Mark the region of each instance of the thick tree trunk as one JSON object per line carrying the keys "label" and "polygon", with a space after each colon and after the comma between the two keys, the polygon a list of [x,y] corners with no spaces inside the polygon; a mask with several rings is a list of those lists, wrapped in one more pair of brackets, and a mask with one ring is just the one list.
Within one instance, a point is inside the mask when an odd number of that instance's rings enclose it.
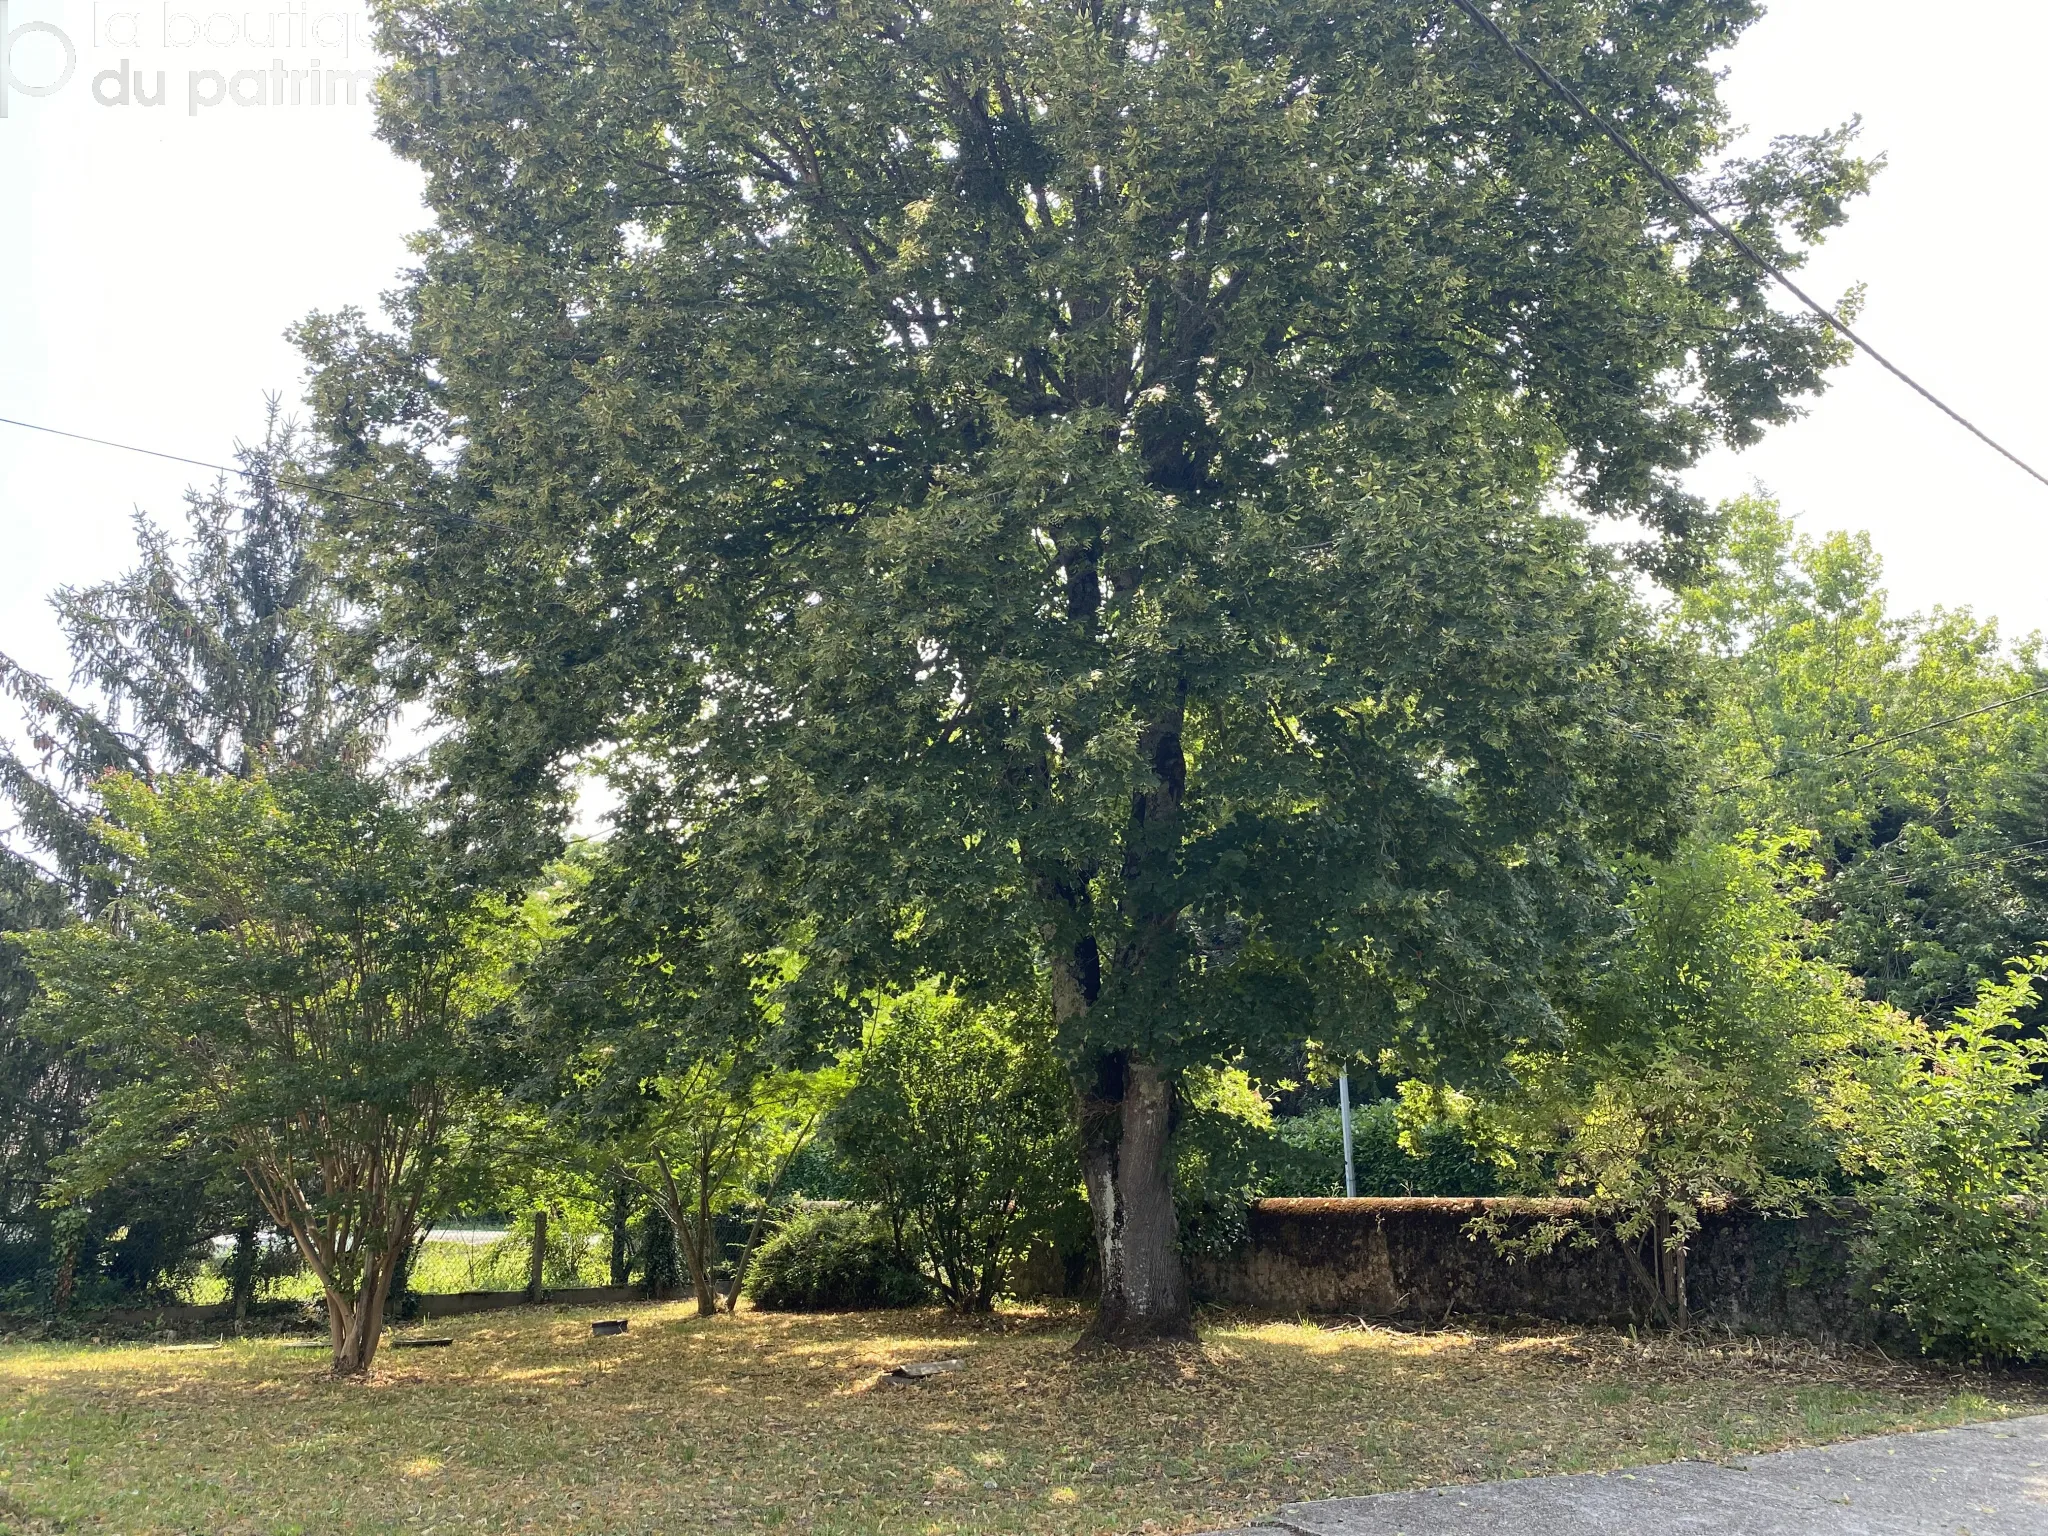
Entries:
{"label": "thick tree trunk", "polygon": [[1082,1345],[1127,1347],[1194,1338],[1189,1287],[1178,1244],[1178,1226],[1172,1191],[1171,1144],[1175,1092],[1173,1082],[1152,1063],[1123,1059],[1115,1082],[1100,1083],[1081,1095],[1082,1166],[1100,1255],[1101,1298],[1095,1321],[1083,1336]]}
{"label": "thick tree trunk", "polygon": [[[1112,1045],[1097,1044],[1091,1078],[1076,1079],[1082,1165],[1100,1256],[1101,1301],[1082,1345],[1133,1346],[1194,1337],[1190,1291],[1178,1243],[1178,1221],[1173,1199],[1171,1149],[1175,1118],[1176,1077],[1157,1063]],[[1036,886],[1049,911],[1043,931],[1051,954],[1051,1000],[1059,1032],[1070,1042],[1090,1042],[1089,1015],[1104,997],[1106,969],[1121,1008],[1168,1002],[1183,963],[1177,940],[1182,901],[1177,885],[1187,769],[1181,738],[1186,696],[1185,680],[1141,733],[1137,747],[1143,787],[1133,793],[1121,854],[1123,937],[1113,957],[1102,954],[1093,923],[1092,869],[1055,868],[1039,878]]]}

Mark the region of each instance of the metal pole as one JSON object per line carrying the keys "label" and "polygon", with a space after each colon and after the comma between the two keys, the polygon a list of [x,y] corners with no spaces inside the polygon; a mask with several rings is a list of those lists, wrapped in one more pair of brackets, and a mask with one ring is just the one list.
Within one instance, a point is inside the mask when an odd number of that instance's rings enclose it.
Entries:
{"label": "metal pole", "polygon": [[1353,1152],[1353,1138],[1351,1104],[1348,1081],[1348,1071],[1340,1071],[1339,1085],[1346,1198],[1356,1198],[1356,1185]]}

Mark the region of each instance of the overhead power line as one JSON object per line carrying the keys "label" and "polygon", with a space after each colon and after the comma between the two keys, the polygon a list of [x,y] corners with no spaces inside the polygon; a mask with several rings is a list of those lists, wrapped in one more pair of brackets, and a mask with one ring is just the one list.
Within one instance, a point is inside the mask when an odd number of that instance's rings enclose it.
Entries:
{"label": "overhead power line", "polygon": [[[1841,752],[1828,755],[1813,761],[1837,761],[1865,754],[1880,747],[1923,734],[2038,698],[2048,694],[2048,686],[2041,686],[2001,700],[1919,726],[1880,737]],[[1775,777],[1794,770],[1782,769]]]}
{"label": "overhead power line", "polygon": [[[1957,869],[1973,869],[1978,866],[2008,858],[2016,862],[2036,861],[2048,856],[2048,838],[2005,844],[1990,848],[1971,851],[1960,855],[1942,872],[1951,872]],[[1925,873],[1908,872],[1885,876],[1885,884],[1895,887],[1906,887],[1923,882]],[[1899,844],[1895,842],[1873,851],[1873,857],[1885,859]]]}
{"label": "overhead power line", "polygon": [[1810,757],[1799,763],[1783,765],[1767,774],[1718,786],[1712,793],[1724,794],[1776,781],[1813,766],[1860,757],[1883,747],[2048,695],[2048,684],[2019,694],[1921,725],[1879,737],[1842,751]]}
{"label": "overhead power line", "polygon": [[2048,476],[2007,448],[1886,357],[1829,308],[1817,301],[1735,230],[1721,220],[1672,175],[1659,166],[1616,125],[1590,106],[1579,94],[1481,9],[1478,0],[1451,0],[1454,5],[1521,60],[1555,94],[1612,141],[1632,161],[1760,271],[1772,278],[1821,320],[1963,428],[2041,484],[2048,485]]}
{"label": "overhead power line", "polygon": [[[0,416],[0,424],[71,440],[252,479],[256,478],[255,472],[242,468],[52,427],[36,423]],[[272,475],[277,484],[305,490],[321,495],[386,507],[401,511],[413,510],[396,501],[344,491],[295,477]],[[1335,539],[1291,550],[1292,554],[1305,557],[1326,553],[1336,547]],[[469,525],[475,525],[476,518],[470,513],[443,513],[443,517]]]}
{"label": "overhead power line", "polygon": [[[12,418],[0,417],[0,424],[149,457],[206,469],[251,480],[260,478],[255,471],[108,439],[88,435]],[[293,476],[271,475],[271,479],[281,486],[304,490],[325,496],[383,506],[402,511],[406,509],[399,502],[344,491]]]}

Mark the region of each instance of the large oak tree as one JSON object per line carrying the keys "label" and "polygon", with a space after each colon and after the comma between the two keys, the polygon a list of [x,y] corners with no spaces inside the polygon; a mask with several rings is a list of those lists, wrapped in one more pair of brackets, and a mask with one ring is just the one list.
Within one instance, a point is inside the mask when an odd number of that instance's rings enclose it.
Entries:
{"label": "large oak tree", "polygon": [[[1652,637],[1621,554],[1588,539],[1586,514],[1638,518],[1637,567],[1683,570],[1707,522],[1674,477],[1715,439],[1748,442],[1817,386],[1839,349],[1819,325],[1776,312],[1753,271],[1707,242],[1448,4],[1165,3],[400,0],[385,11],[384,135],[424,171],[434,219],[390,333],[344,314],[304,328],[335,487],[350,553],[399,659],[461,725],[448,758],[461,792],[506,807],[547,800],[576,754],[614,745],[640,830],[668,834],[721,883],[727,917],[806,951],[790,1006],[825,1007],[880,970],[1043,978],[1072,1077],[1103,1267],[1102,1338],[1173,1336],[1189,1326],[1167,1158],[1181,1069],[1321,1038],[1340,1050],[1395,1049],[1414,1072],[1479,1075],[1552,1027],[1560,963],[1607,922],[1606,854],[1668,833],[1684,669]],[[1544,0],[1504,17],[1658,158],[1690,173],[1723,147],[1711,58],[1757,14],[1749,0]],[[1836,134],[1723,169],[1707,194],[1753,243],[1793,266],[1865,179]]]}

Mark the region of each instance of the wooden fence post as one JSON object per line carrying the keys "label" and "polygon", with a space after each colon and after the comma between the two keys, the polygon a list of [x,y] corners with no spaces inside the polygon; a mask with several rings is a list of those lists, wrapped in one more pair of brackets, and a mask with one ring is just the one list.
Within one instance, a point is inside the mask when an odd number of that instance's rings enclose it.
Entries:
{"label": "wooden fence post", "polygon": [[544,1287],[544,1263],[547,1240],[548,1214],[545,1209],[536,1209],[534,1219],[527,1298],[530,1303],[538,1303],[543,1299]]}

